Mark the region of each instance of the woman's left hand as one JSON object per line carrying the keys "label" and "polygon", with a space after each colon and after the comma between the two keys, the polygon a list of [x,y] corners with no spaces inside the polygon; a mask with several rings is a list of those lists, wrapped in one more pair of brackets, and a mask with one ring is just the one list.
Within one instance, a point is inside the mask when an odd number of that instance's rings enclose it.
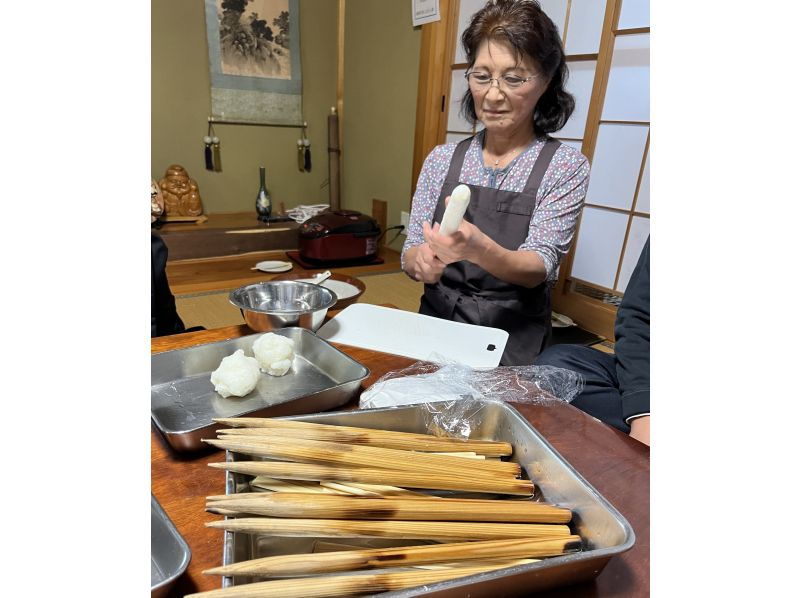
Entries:
{"label": "woman's left hand", "polygon": [[426,241],[438,259],[447,264],[464,260],[477,263],[480,255],[486,251],[486,244],[488,237],[474,225],[466,221],[462,221],[457,231],[450,235],[443,235],[439,233],[440,223],[435,223],[432,228],[428,222],[423,224],[423,235]]}

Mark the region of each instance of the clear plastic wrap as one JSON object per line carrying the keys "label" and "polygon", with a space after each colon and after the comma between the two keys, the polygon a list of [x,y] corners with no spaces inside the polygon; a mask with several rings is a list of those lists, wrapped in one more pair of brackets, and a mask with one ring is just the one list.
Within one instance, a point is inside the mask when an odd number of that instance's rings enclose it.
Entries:
{"label": "clear plastic wrap", "polygon": [[473,421],[475,411],[481,409],[481,401],[497,401],[543,405],[570,402],[583,391],[584,381],[580,374],[570,370],[549,366],[502,366],[493,368],[475,369],[460,364],[426,361],[415,363],[402,370],[388,372],[361,394],[360,409],[395,407],[424,403],[432,417],[428,427],[431,433],[466,438],[470,436],[469,421]]}

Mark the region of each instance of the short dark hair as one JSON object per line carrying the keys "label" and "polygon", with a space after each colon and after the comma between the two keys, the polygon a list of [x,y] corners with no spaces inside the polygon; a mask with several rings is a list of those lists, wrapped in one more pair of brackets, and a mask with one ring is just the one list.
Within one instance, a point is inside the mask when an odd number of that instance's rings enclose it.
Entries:
{"label": "short dark hair", "polygon": [[[550,18],[544,13],[537,0],[489,0],[485,6],[473,15],[469,25],[460,38],[468,60],[468,69],[474,65],[479,47],[484,40],[500,40],[509,43],[516,51],[518,58],[526,55],[533,59],[549,81],[548,87],[537,103],[533,113],[533,129],[537,136],[559,130],[565,125],[575,107],[574,97],[565,89],[568,73],[564,51],[557,28]],[[473,125],[478,120],[472,95],[468,88],[461,101],[461,113]]]}

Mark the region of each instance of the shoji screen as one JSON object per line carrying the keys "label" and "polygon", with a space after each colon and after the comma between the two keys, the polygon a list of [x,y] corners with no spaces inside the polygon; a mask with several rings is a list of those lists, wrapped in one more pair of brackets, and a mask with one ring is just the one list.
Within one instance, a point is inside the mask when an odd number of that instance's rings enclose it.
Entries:
{"label": "shoji screen", "polygon": [[[565,44],[568,53],[571,77],[569,88],[576,97],[576,114],[588,104],[588,109],[577,117],[582,125],[580,136],[576,132],[576,115],[559,134],[569,139],[580,137],[582,153],[588,157],[592,167],[586,202],[570,255],[562,264],[559,282],[553,297],[554,309],[571,317],[584,328],[611,338],[616,311],[649,232],[650,205],[649,196],[650,131],[649,66],[650,33],[648,0],[611,0],[607,2],[586,0],[545,0],[541,4],[554,20],[562,18]],[[581,70],[592,70],[591,76]]]}
{"label": "shoji screen", "polygon": [[569,73],[567,89],[575,98],[576,103],[574,112],[565,126],[553,136],[581,151],[589,111],[596,70],[606,3],[605,0],[542,0],[540,4],[545,12],[559,28],[567,57]]}
{"label": "shoji screen", "polygon": [[[565,48],[570,75],[567,86],[576,99],[576,108],[565,127],[554,136],[581,151],[593,164],[584,212],[570,254],[561,265],[559,281],[553,296],[554,309],[573,318],[581,327],[611,338],[616,309],[649,231],[650,204],[649,199],[649,54],[650,41],[649,0],[539,0],[542,7],[559,28]],[[423,26],[414,174],[418,173],[424,158],[435,144],[463,139],[477,131],[459,116],[460,100],[466,88],[466,59],[460,47],[460,36],[474,13],[484,5],[485,0],[440,0],[443,22]]]}
{"label": "shoji screen", "polygon": [[[590,104],[605,9],[605,0],[543,0],[539,3],[561,31],[570,70],[568,89],[576,97],[576,109],[564,128],[555,135],[559,140],[580,149],[583,139]],[[457,141],[471,135],[483,126],[479,123],[474,129],[459,116],[460,100],[467,88],[465,77],[467,60],[460,43],[461,35],[468,25],[470,17],[485,5],[485,0],[460,0],[458,4],[457,30],[452,55],[449,60],[451,73],[449,96],[446,108],[446,142]]]}
{"label": "shoji screen", "polygon": [[575,245],[574,255],[568,275],[570,291],[584,294],[612,304],[618,304],[649,232],[649,51],[650,43],[648,2],[639,0],[623,0],[617,14],[618,24],[612,31],[610,62],[601,110],[595,123],[586,124],[596,130],[593,147],[584,148],[586,154],[591,157],[592,171],[584,209]]}
{"label": "shoji screen", "polygon": [[485,5],[485,0],[460,0],[457,7],[458,23],[452,54],[449,58],[451,73],[451,80],[448,103],[446,108],[447,116],[446,142],[456,142],[472,135],[483,127],[479,122],[475,128],[462,119],[459,114],[461,99],[469,86],[464,76],[467,65],[467,59],[461,44],[461,35],[468,25],[471,16]]}

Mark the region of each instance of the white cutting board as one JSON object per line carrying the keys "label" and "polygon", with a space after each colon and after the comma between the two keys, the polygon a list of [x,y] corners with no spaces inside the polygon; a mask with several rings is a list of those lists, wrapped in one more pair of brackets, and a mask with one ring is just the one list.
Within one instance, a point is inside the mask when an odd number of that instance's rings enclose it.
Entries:
{"label": "white cutting board", "polygon": [[347,307],[317,330],[317,336],[325,340],[423,360],[428,360],[437,355],[452,361],[472,367],[497,367],[508,339],[508,333],[500,329],[455,322],[407,311],[368,304],[356,303]]}

